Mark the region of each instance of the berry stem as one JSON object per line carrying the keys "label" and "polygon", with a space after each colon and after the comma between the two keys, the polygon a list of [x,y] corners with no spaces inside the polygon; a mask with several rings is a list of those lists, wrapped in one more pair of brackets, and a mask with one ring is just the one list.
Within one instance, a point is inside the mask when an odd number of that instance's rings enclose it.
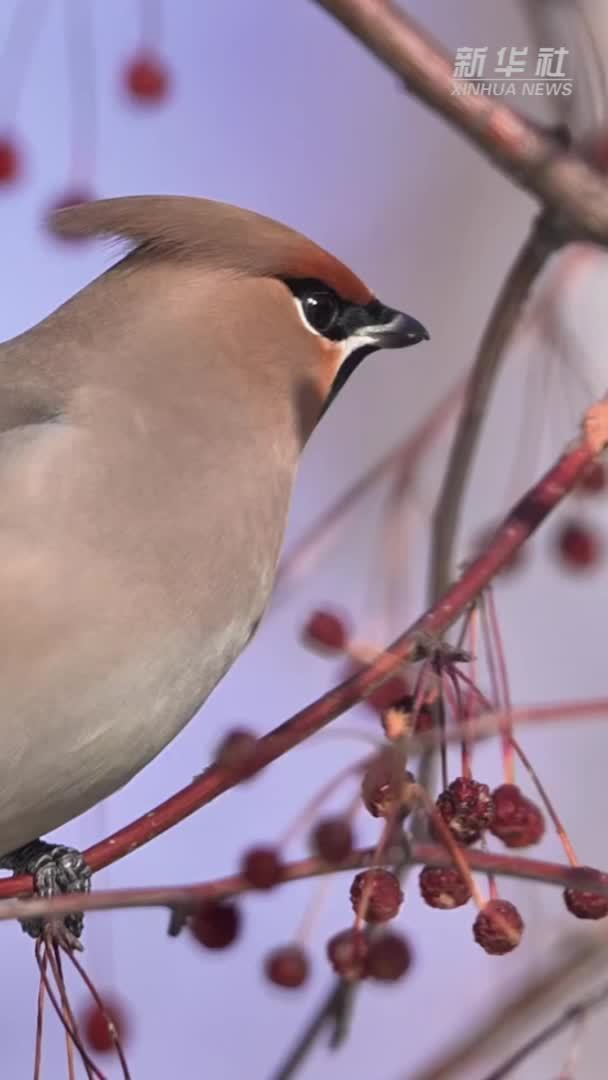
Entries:
{"label": "berry stem", "polygon": [[[509,739],[514,751],[517,755],[528,773],[554,826],[569,862],[572,867],[577,867],[579,862],[568,834],[544,786],[530,760],[515,737],[511,732]],[[478,688],[473,687],[483,706],[491,710],[491,704]],[[512,724],[513,713],[510,707],[506,714],[507,720]],[[458,677],[470,683],[468,677],[462,672],[457,670]]]}
{"label": "berry stem", "polygon": [[469,863],[442,816],[438,811],[427,791],[421,787],[417,785],[417,793],[421,803],[431,819],[434,829],[440,836],[442,841],[454,864],[460,872],[470,891],[473,899],[479,910],[483,910],[486,902],[471,872]]}
{"label": "berry stem", "polygon": [[283,835],[278,841],[276,847],[281,850],[287,847],[296,836],[308,826],[325,801],[349,778],[363,772],[370,758],[367,757],[345,767],[323,785],[307,803],[296,817],[288,826]]}

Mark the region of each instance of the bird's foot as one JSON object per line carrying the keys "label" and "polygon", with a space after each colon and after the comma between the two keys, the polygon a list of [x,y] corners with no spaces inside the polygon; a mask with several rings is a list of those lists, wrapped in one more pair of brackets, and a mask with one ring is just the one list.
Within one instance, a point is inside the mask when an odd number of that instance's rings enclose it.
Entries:
{"label": "bird's foot", "polygon": [[[64,893],[85,892],[90,890],[91,871],[78,850],[60,845],[55,845],[38,839],[0,858],[0,867],[12,870],[15,875],[30,874],[34,877],[34,892],[43,899]],[[48,927],[56,941],[68,948],[81,948],[80,941],[84,917],[82,913],[74,913],[55,919],[34,918],[21,920],[22,930],[35,938],[39,938]]]}

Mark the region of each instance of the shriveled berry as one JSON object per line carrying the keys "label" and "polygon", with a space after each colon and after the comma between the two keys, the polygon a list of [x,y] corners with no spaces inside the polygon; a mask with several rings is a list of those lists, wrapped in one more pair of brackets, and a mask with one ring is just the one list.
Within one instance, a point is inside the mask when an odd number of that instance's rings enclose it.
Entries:
{"label": "shriveled berry", "polygon": [[367,965],[368,974],[376,980],[391,982],[396,981],[404,976],[412,964],[412,954],[409,944],[403,936],[395,932],[386,931],[379,936],[374,938],[370,941]]}
{"label": "shriveled berry", "polygon": [[378,867],[358,873],[352,883],[350,893],[351,903],[356,914],[361,914],[366,921],[372,923],[378,923],[385,922],[393,918],[398,914],[403,898],[403,893],[398,878],[390,871]]}
{"label": "shriveled berry", "polygon": [[411,772],[404,771],[402,755],[393,746],[386,746],[370,760],[363,775],[361,789],[362,800],[368,811],[375,817],[405,817],[415,805],[416,799],[415,778]]}
{"label": "shriveled berry", "polygon": [[524,929],[524,923],[516,907],[509,901],[498,899],[488,901],[477,916],[473,925],[473,934],[476,941],[487,953],[494,955],[503,955],[513,950],[519,945]]}
{"label": "shriveled berry", "polygon": [[456,839],[462,844],[469,845],[479,840],[484,830],[491,825],[493,817],[493,805],[489,787],[485,784],[466,777],[458,777],[438,797],[436,802],[437,808]]}
{"label": "shriveled berry", "polygon": [[589,463],[582,474],[578,484],[578,490],[586,494],[596,494],[606,489],[607,481],[606,466],[602,461],[596,460]]}
{"label": "shriveled berry", "polygon": [[126,67],[124,77],[125,87],[128,93],[134,100],[144,103],[157,104],[167,97],[170,84],[169,70],[160,58],[152,52],[143,50],[132,58]]}
{"label": "shriveled berry", "polygon": [[304,627],[303,636],[305,643],[321,649],[326,652],[341,652],[346,648],[348,637],[345,621],[335,613],[324,609],[314,612]]}
{"label": "shriveled berry", "polygon": [[[604,918],[608,913],[608,896],[586,890],[579,890],[567,887],[563,894],[565,904],[569,911],[578,918],[593,920]],[[608,874],[603,874],[587,867],[579,867],[581,874],[592,875],[604,884],[608,884]]]}
{"label": "shriveled berry", "polygon": [[351,825],[346,819],[337,817],[324,819],[317,824],[312,834],[312,847],[325,862],[334,864],[342,862],[352,851],[353,843],[353,833]]}
{"label": "shriveled berry", "polygon": [[522,848],[538,843],[543,837],[545,830],[545,822],[541,809],[525,796],[516,784],[502,784],[493,791],[494,816],[489,830],[509,848]]}
{"label": "shriveled berry", "polygon": [[90,1048],[100,1053],[107,1053],[115,1050],[117,1041],[123,1044],[128,1032],[128,1026],[125,1008],[116,998],[105,1000],[103,1010],[93,1001],[84,1012],[81,1019],[81,1025],[85,1040]]}
{"label": "shriveled berry", "polygon": [[571,520],[562,525],[557,535],[556,545],[557,553],[563,565],[570,569],[578,571],[584,571],[598,564],[602,553],[602,542],[598,532],[589,525],[575,520]]}
{"label": "shriveled berry", "polygon": [[[244,728],[234,728],[226,734],[217,747],[215,753],[215,763],[221,767],[241,769],[252,757],[257,747],[258,741],[257,736],[249,730]],[[250,777],[255,770],[247,771],[246,779]]]}
{"label": "shriveled berry", "polygon": [[368,941],[364,931],[352,928],[340,932],[330,939],[327,945],[327,951],[328,957],[335,971],[346,981],[356,981],[366,976],[369,947]]}
{"label": "shriveled berry", "polygon": [[22,169],[21,157],[15,141],[10,136],[0,136],[0,184],[8,185],[18,179]]}
{"label": "shriveled berry", "polygon": [[267,978],[276,985],[286,988],[298,988],[307,980],[310,967],[308,958],[304,950],[297,943],[276,948],[266,956],[264,967]]}
{"label": "shriveled berry", "polygon": [[238,938],[241,922],[239,909],[232,903],[227,901],[215,901],[209,900],[202,903],[191,917],[188,924],[191,932],[199,943],[210,949],[222,949],[231,945]]}
{"label": "shriveled berry", "polygon": [[242,861],[242,873],[250,886],[257,889],[264,890],[272,888],[280,882],[282,875],[282,863],[275,849],[270,847],[255,847],[246,852]]}
{"label": "shriveled berry", "polygon": [[421,894],[425,902],[432,907],[446,910],[462,906],[467,903],[471,896],[470,888],[458,870],[453,867],[434,867],[426,866],[421,872],[419,878],[419,885]]}

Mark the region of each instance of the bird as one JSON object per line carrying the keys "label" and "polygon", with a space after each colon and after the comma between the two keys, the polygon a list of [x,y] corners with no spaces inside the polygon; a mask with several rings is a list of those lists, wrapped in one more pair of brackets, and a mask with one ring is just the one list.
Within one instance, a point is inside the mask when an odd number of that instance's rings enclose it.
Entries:
{"label": "bird", "polygon": [[[363,358],[376,349],[410,346],[429,337],[417,319],[384,305],[345,264],[293,229],[252,211],[199,197],[146,195],[99,200],[56,211],[49,224],[60,236],[113,238],[128,245],[114,264],[36,325],[0,345],[0,680],[2,695],[0,770],[0,867],[31,874],[41,895],[89,887],[90,872],[78,851],[42,838],[118,790],[163,750],[195,714],[253,636],[270,598],[300,454],[318,423]],[[75,937],[80,933],[80,916],[69,916]]]}

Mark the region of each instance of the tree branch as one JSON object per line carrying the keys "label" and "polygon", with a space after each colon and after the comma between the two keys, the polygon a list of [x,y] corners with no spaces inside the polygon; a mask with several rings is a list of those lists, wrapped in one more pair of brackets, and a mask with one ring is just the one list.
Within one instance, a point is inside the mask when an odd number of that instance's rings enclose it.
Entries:
{"label": "tree branch", "polygon": [[505,280],[492,310],[481,340],[468,383],[466,395],[434,514],[430,572],[430,596],[437,597],[446,589],[451,579],[454,547],[466,485],[473,463],[487,406],[498,377],[507,348],[516,330],[531,287],[551,254],[557,246],[543,216],[537,220],[517,256]]}
{"label": "tree branch", "polygon": [[512,180],[537,198],[552,214],[568,238],[606,245],[608,241],[608,187],[602,177],[574,152],[560,147],[555,139],[500,102],[488,96],[460,94],[453,76],[452,60],[448,52],[391,0],[315,0],[318,4],[351,32],[387,67],[404,81],[409,92],[428,105],[464,135]]}
{"label": "tree branch", "polygon": [[[204,901],[225,899],[252,891],[250,884],[240,873],[209,881],[182,886],[132,887],[96,891],[92,893],[70,893],[52,897],[5,901],[0,907],[0,921],[39,917],[56,917],[77,912],[156,907],[193,911]],[[531,881],[544,884],[592,892],[608,896],[608,876],[590,867],[575,867],[504,853],[495,853],[463,848],[460,853],[474,872]],[[367,868],[377,860],[376,846],[356,849],[336,867],[314,855],[293,861],[283,867],[279,884]],[[454,865],[450,852],[440,844],[412,842],[407,845],[407,864],[449,867]],[[385,861],[392,862],[392,857],[389,851]]]}

